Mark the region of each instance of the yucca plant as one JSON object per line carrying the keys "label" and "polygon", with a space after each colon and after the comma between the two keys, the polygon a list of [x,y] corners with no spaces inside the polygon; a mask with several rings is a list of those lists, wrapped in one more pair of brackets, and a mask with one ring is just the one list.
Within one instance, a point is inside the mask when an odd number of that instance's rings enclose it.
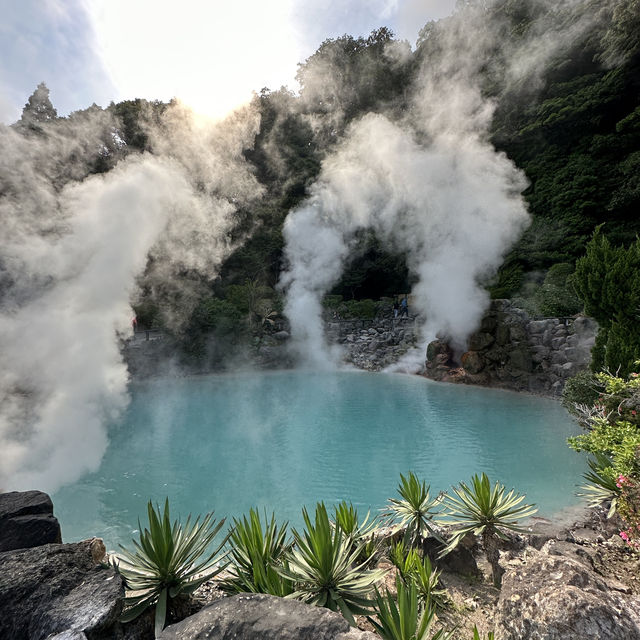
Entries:
{"label": "yucca plant", "polygon": [[265,515],[264,528],[258,510],[250,509],[249,518],[243,516],[241,520],[234,519],[229,537],[231,561],[229,569],[230,576],[221,582],[221,588],[228,593],[240,593],[244,592],[265,593],[282,597],[294,592],[293,583],[279,574],[275,568],[283,564],[284,556],[291,546],[287,539],[287,523],[278,527],[273,513],[269,521]]}
{"label": "yucca plant", "polygon": [[378,528],[378,524],[375,518],[370,520],[370,512],[368,512],[362,522],[359,521],[357,509],[350,503],[343,501],[334,506],[334,510],[332,524],[336,527],[340,528],[349,542],[351,550],[360,547],[361,551],[358,561],[370,563],[376,554],[381,544],[376,535]]}
{"label": "yucca plant", "polygon": [[577,492],[578,496],[586,499],[589,507],[599,507],[605,500],[610,500],[610,508],[606,518],[611,518],[615,513],[617,509],[618,498],[621,491],[611,473],[607,473],[613,466],[612,460],[606,455],[600,452],[596,452],[593,457],[587,461],[590,471],[583,474],[583,478],[588,482],[580,487],[581,491]]}
{"label": "yucca plant", "polygon": [[436,508],[442,501],[440,495],[432,499],[430,495],[430,487],[419,481],[417,477],[413,472],[409,472],[408,478],[401,474],[401,481],[397,490],[402,499],[388,499],[390,511],[386,514],[398,520],[398,528],[405,528],[404,538],[406,543],[414,547],[421,545],[422,541],[431,534],[437,539],[442,540],[434,528],[434,518],[437,514]]}
{"label": "yucca plant", "polygon": [[149,607],[155,606],[155,632],[156,638],[164,627],[168,603],[175,598],[193,593],[201,584],[221,571],[225,567],[218,565],[226,554],[219,553],[227,540],[226,536],[209,554],[208,549],[224,524],[224,518],[217,524],[211,512],[201,520],[199,515],[192,523],[190,514],[184,526],[177,520],[171,524],[168,499],[166,498],[163,513],[149,501],[147,506],[149,525],[143,529],[138,520],[139,540],[132,540],[136,551],[130,552],[120,544],[121,552],[113,561],[114,566],[123,577],[128,594],[125,600],[125,610],[121,618],[122,623],[132,620]]}
{"label": "yucca plant", "polygon": [[521,504],[526,495],[516,494],[513,489],[505,495],[505,487],[498,482],[492,488],[489,478],[483,473],[479,476],[473,475],[470,487],[462,481],[458,487],[453,487],[454,496],[446,495],[444,502],[446,509],[445,522],[453,528],[452,538],[440,554],[441,557],[452,551],[469,532],[481,537],[487,559],[491,566],[494,585],[500,587],[501,575],[499,564],[499,539],[506,539],[505,530],[520,532],[527,530],[518,525],[519,520],[529,517],[538,511],[534,505]]}
{"label": "yucca plant", "polygon": [[367,616],[379,635],[385,640],[446,640],[452,637],[452,633],[446,633],[443,629],[433,632],[432,628],[435,621],[435,610],[430,601],[423,603],[420,599],[416,585],[412,582],[407,584],[398,576],[396,580],[396,593],[395,597],[387,588],[384,596],[376,589],[375,607],[376,618]]}
{"label": "yucca plant", "polygon": [[296,583],[297,590],[288,597],[301,599],[305,602],[340,612],[352,626],[356,625],[354,615],[363,615],[370,612],[372,603],[370,596],[374,584],[385,576],[385,572],[380,570],[366,570],[363,563],[358,564],[357,559],[361,552],[361,545],[352,550],[348,539],[339,527],[332,527],[324,503],[318,503],[315,512],[315,523],[311,519],[305,507],[302,511],[305,527],[301,534],[293,528],[295,546],[287,556],[288,564],[277,570],[283,577]]}
{"label": "yucca plant", "polygon": [[434,568],[428,556],[421,557],[417,549],[407,549],[402,540],[391,547],[390,560],[397,568],[400,576],[406,585],[414,583],[422,600],[432,602],[436,609],[444,609],[449,603],[446,590],[438,588],[441,571]]}
{"label": "yucca plant", "polygon": [[[481,637],[480,633],[475,625],[474,624],[474,629],[473,640],[485,640],[485,636],[483,634]],[[494,640],[494,634],[493,632],[489,632],[486,636],[486,640]]]}

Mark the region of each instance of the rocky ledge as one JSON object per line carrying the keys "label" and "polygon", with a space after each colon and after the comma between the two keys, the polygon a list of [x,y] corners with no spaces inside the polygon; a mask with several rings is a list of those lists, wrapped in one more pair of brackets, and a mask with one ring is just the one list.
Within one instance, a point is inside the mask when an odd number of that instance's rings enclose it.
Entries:
{"label": "rocky ledge", "polygon": [[[495,630],[497,640],[640,640],[640,560],[618,537],[618,526],[597,510],[569,527],[554,527],[549,523],[537,524],[530,534],[512,537],[503,548],[500,561],[504,571],[501,591],[494,589],[480,575],[483,554],[475,545],[462,546],[441,565],[442,579],[457,606],[440,614],[445,627],[459,626],[461,638],[471,638],[470,628],[476,623],[483,631]],[[124,591],[120,576],[105,562],[103,542],[95,539],[73,544],[52,543],[0,552],[0,637],[15,640],[149,640],[154,636],[149,615],[135,623],[123,624],[117,621],[123,605]],[[198,612],[165,628],[161,636],[162,640],[196,639],[222,640],[227,638],[297,640],[373,640],[376,636],[364,629],[352,629],[340,615],[296,601],[265,595],[248,594],[206,602],[201,599]],[[33,501],[33,493],[0,495],[0,502],[13,503],[16,513],[24,512]]]}
{"label": "rocky ledge", "polygon": [[594,320],[585,317],[533,319],[524,311],[515,307],[507,300],[493,300],[478,330],[468,338],[466,352],[456,354],[444,335],[428,345],[424,373],[431,379],[441,381],[483,385],[554,396],[560,395],[567,379],[588,367],[598,327]]}

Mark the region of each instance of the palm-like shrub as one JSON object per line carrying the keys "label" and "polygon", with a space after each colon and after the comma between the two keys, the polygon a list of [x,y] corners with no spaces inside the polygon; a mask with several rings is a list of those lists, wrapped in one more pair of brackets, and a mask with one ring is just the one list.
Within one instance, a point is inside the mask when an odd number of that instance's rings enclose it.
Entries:
{"label": "palm-like shrub", "polygon": [[[474,625],[474,630],[473,640],[485,640],[485,635],[481,636],[476,626]],[[486,640],[494,640],[494,633],[489,631],[486,637]]]}
{"label": "palm-like shrub", "polygon": [[590,470],[582,475],[588,484],[580,486],[581,491],[577,495],[586,499],[589,507],[598,507],[605,501],[610,500],[610,508],[607,517],[610,518],[615,514],[621,490],[612,475],[614,468],[613,462],[610,457],[600,452],[595,452],[594,457],[587,460]]}
{"label": "palm-like shrub", "polygon": [[431,601],[437,609],[443,609],[450,603],[445,589],[438,588],[441,571],[434,568],[428,556],[421,557],[417,549],[407,549],[402,540],[391,547],[390,560],[397,568],[400,576],[406,585],[414,583],[423,602]]}
{"label": "palm-like shrub", "polygon": [[401,474],[401,481],[397,489],[402,499],[389,499],[389,511],[387,515],[390,515],[398,521],[398,528],[405,528],[404,540],[410,545],[416,548],[430,534],[440,540],[439,536],[433,526],[433,521],[436,514],[436,508],[441,502],[441,497],[431,498],[430,493],[430,487],[425,485],[424,481],[420,482],[413,472],[409,472],[408,478]]}
{"label": "palm-like shrub", "polygon": [[265,593],[282,597],[293,592],[293,583],[278,573],[276,567],[282,566],[285,553],[291,548],[287,540],[287,524],[278,527],[273,513],[270,520],[265,517],[264,528],[259,513],[254,509],[250,509],[249,518],[243,516],[241,520],[235,520],[229,536],[231,560],[229,571],[231,575],[221,583],[221,588],[228,593],[240,593],[244,592]]}
{"label": "palm-like shrub", "polygon": [[370,514],[368,511],[362,523],[359,520],[357,509],[350,503],[343,501],[334,507],[334,511],[332,524],[336,527],[340,528],[349,542],[351,550],[359,547],[361,551],[357,561],[371,563],[380,546],[380,541],[375,537],[379,526],[375,518],[370,520]]}
{"label": "palm-like shrub", "polygon": [[408,585],[398,576],[396,580],[396,597],[387,588],[384,596],[376,588],[376,613],[377,619],[367,616],[379,635],[385,640],[446,640],[452,637],[452,633],[446,633],[442,629],[435,632],[431,631],[435,620],[435,610],[429,600],[425,603],[420,599],[417,587],[412,581]]}
{"label": "palm-like shrub", "polygon": [[190,514],[184,526],[177,520],[172,524],[170,520],[169,503],[167,498],[162,514],[149,500],[148,511],[149,527],[143,529],[138,520],[139,540],[132,540],[136,551],[130,552],[121,545],[121,552],[114,560],[114,566],[124,579],[126,588],[130,593],[125,600],[126,609],[120,620],[124,622],[132,620],[148,608],[155,605],[155,636],[159,635],[164,626],[168,602],[177,597],[191,594],[204,582],[220,572],[225,567],[218,565],[226,554],[219,553],[227,538],[223,539],[211,553],[206,552],[224,524],[224,518],[217,524],[211,512],[201,520],[199,516],[192,523]]}
{"label": "palm-like shrub", "polygon": [[372,602],[370,596],[374,583],[384,577],[384,570],[366,570],[363,564],[358,564],[357,560],[361,552],[361,544],[353,550],[348,539],[339,527],[332,527],[324,503],[317,503],[314,523],[311,519],[305,507],[302,512],[306,529],[301,533],[293,529],[295,546],[287,556],[287,564],[277,570],[283,577],[296,583],[297,590],[288,597],[297,598],[309,603],[341,612],[351,625],[355,626],[354,614],[365,614],[370,612]]}
{"label": "palm-like shrub", "polygon": [[518,521],[534,514],[538,510],[534,505],[521,504],[526,497],[511,490],[505,496],[505,487],[498,482],[492,487],[489,479],[483,472],[481,476],[473,475],[470,487],[463,482],[457,487],[453,487],[454,496],[447,495],[443,501],[447,510],[444,515],[447,523],[454,529],[452,537],[440,556],[452,551],[469,532],[481,537],[487,558],[492,568],[494,586],[500,586],[499,547],[499,539],[506,539],[505,530],[518,532],[527,530],[518,525]]}

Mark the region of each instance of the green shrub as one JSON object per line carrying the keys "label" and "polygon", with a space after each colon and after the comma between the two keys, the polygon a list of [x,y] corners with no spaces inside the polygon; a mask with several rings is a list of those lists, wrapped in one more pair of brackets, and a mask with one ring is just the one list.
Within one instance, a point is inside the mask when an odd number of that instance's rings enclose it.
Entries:
{"label": "green shrub", "polygon": [[385,572],[380,570],[366,570],[362,564],[356,564],[361,551],[360,545],[353,550],[348,539],[339,527],[332,527],[324,503],[317,503],[314,523],[311,519],[305,507],[302,512],[306,528],[300,533],[294,529],[293,533],[295,545],[291,552],[286,555],[287,564],[278,570],[281,576],[296,583],[296,591],[288,597],[301,599],[305,602],[340,612],[352,626],[356,626],[354,615],[363,615],[370,612],[372,602],[370,595],[374,584],[385,576]]}
{"label": "green shrub", "polygon": [[284,557],[291,547],[287,539],[287,524],[278,527],[273,513],[270,520],[265,517],[264,528],[258,511],[251,508],[248,520],[245,515],[239,520],[235,519],[229,536],[231,560],[228,577],[221,582],[221,588],[228,593],[265,593],[282,597],[294,592],[293,583],[278,573],[276,568],[283,565]]}
{"label": "green shrub", "polygon": [[167,498],[162,513],[149,502],[147,507],[149,526],[143,529],[138,520],[139,540],[132,540],[136,551],[130,552],[121,546],[121,552],[114,560],[114,566],[124,579],[128,594],[125,600],[126,608],[120,620],[126,622],[134,619],[149,607],[155,606],[155,636],[159,635],[165,624],[167,605],[175,598],[193,593],[200,585],[220,572],[225,567],[218,565],[226,554],[219,553],[227,540],[226,536],[209,554],[207,550],[224,524],[224,518],[217,524],[211,512],[200,521],[200,516],[192,523],[190,515],[183,526],[179,521],[170,522],[169,503]]}
{"label": "green shrub", "polygon": [[562,394],[562,402],[566,409],[575,415],[576,409],[576,405],[590,405],[594,404],[603,389],[603,386],[592,372],[583,371],[568,379],[565,384]]}
{"label": "green shrub", "polygon": [[389,515],[397,520],[397,529],[405,528],[404,540],[406,544],[415,547],[420,546],[423,540],[431,535],[441,540],[434,528],[434,518],[436,514],[436,508],[441,502],[441,498],[436,496],[433,500],[430,496],[430,487],[425,485],[424,481],[420,482],[413,472],[409,472],[408,478],[401,474],[401,481],[397,490],[402,499],[389,499]]}
{"label": "green shrub", "polygon": [[446,495],[444,501],[447,510],[445,514],[446,522],[453,528],[453,537],[440,555],[445,555],[454,549],[465,536],[471,533],[481,537],[486,555],[492,569],[494,585],[500,587],[501,571],[498,563],[499,557],[498,538],[506,539],[505,531],[525,531],[517,522],[534,514],[538,510],[532,505],[521,504],[526,497],[511,490],[505,496],[505,487],[496,481],[492,489],[489,478],[483,473],[472,477],[470,486],[462,482],[456,487],[452,488],[454,496]]}

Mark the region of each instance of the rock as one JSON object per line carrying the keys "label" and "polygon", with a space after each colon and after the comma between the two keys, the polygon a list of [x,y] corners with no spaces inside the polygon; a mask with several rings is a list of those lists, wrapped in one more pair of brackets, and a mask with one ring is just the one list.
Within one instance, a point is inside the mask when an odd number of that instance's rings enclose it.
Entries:
{"label": "rock", "polygon": [[445,363],[451,360],[453,352],[447,343],[441,340],[434,340],[428,344],[426,353],[427,361],[431,362],[435,361],[437,356],[446,355]]}
{"label": "rock", "polygon": [[24,492],[10,492],[0,494],[0,552],[33,547],[50,543],[61,543],[61,532],[59,523],[53,514],[53,505],[49,496],[45,493],[38,491],[28,491]]}
{"label": "rock", "polygon": [[495,338],[489,333],[483,332],[476,332],[469,337],[468,342],[468,347],[469,351],[479,351],[483,350],[487,348],[495,342]]}
{"label": "rock", "polygon": [[16,550],[0,553],[0,638],[10,638],[14,640],[43,640],[51,636],[70,639],[82,638],[82,633],[92,640],[100,640],[114,637],[113,629],[122,610],[124,591],[122,579],[112,568],[97,564],[94,559],[104,547],[92,540],[71,544],[49,544],[29,549]]}
{"label": "rock", "polygon": [[500,639],[505,640],[640,640],[640,600],[620,593],[609,588],[608,583],[577,558],[538,552],[528,558],[527,563],[514,568],[510,567],[504,575],[496,619]]}
{"label": "rock", "polygon": [[462,355],[461,359],[461,363],[463,367],[468,373],[472,374],[476,374],[482,371],[485,365],[481,355],[476,351],[468,351]]}
{"label": "rock", "polygon": [[342,616],[327,609],[308,605],[299,601],[261,594],[242,594],[233,597],[218,599],[197,613],[176,624],[168,626],[158,637],[162,640],[224,640],[235,638],[242,640],[379,640],[373,633],[352,629]]}
{"label": "rock", "polygon": [[511,368],[516,371],[521,371],[530,373],[533,369],[533,364],[530,353],[526,349],[518,348],[511,351],[509,358]]}
{"label": "rock", "polygon": [[273,334],[273,337],[277,340],[281,341],[285,341],[289,339],[290,335],[288,331],[284,330],[277,332]]}

